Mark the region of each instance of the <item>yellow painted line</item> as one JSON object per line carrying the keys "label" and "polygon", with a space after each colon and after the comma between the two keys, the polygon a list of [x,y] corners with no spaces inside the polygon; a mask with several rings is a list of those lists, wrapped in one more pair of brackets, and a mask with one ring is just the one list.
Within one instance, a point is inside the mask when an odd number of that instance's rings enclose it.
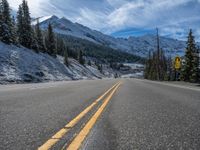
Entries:
{"label": "yellow painted line", "polygon": [[89,133],[92,128],[96,122],[97,120],[103,112],[103,111],[111,99],[114,94],[121,84],[122,83],[118,84],[105,100],[103,104],[101,106],[97,111],[87,123],[84,127],[74,139],[71,143],[67,148],[67,150],[78,150],[81,146],[82,143]]}
{"label": "yellow painted line", "polygon": [[84,110],[77,116],[72,120],[63,128],[60,130],[47,141],[37,149],[40,150],[48,150],[60,140],[66,133],[80,121],[93,107],[102,99],[115,87],[119,84],[119,82],[117,83],[109,89],[102,95],[97,99],[89,106]]}

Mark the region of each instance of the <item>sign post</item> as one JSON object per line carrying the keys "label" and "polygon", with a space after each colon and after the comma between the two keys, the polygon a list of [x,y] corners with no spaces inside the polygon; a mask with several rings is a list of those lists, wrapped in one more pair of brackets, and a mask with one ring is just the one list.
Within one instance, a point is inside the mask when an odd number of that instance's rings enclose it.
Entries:
{"label": "sign post", "polygon": [[175,73],[175,80],[176,82],[179,78],[179,71],[181,67],[181,59],[178,55],[177,57],[176,55],[174,63]]}

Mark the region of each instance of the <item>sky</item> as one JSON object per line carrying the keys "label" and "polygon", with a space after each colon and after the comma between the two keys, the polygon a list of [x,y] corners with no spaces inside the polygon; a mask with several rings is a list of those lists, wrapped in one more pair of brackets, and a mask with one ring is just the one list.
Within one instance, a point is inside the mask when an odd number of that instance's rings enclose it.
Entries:
{"label": "sky", "polygon": [[[116,37],[120,37],[139,36],[147,34],[155,34],[155,27],[159,28],[159,31],[162,36],[170,37],[176,39],[182,40],[186,40],[189,29],[192,28],[197,41],[200,41],[200,0],[27,0],[29,5],[32,17],[38,17],[50,15],[55,15],[61,17],[65,17],[70,20],[82,24],[91,28]],[[18,6],[21,2],[21,0],[8,0],[13,10],[17,10]]]}

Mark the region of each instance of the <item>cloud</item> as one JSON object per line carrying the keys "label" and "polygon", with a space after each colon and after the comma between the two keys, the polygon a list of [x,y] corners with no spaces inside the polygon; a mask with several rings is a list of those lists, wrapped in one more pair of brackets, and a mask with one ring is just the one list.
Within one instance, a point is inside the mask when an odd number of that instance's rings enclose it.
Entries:
{"label": "cloud", "polygon": [[[59,11],[55,9],[58,9],[54,7],[53,7],[50,2],[49,0],[27,0],[31,14],[31,16],[36,17],[42,16],[45,15],[49,15],[50,13],[50,9],[52,13],[56,13]],[[8,0],[8,1],[10,5],[13,10],[17,11],[19,6],[22,2],[22,0]],[[44,10],[48,10],[48,12],[47,12]]]}
{"label": "cloud", "polygon": [[90,9],[86,8],[81,8],[80,11],[80,16],[76,17],[75,20],[77,22],[79,22],[83,24],[88,24],[88,26],[92,27],[90,28],[98,29],[102,29],[107,27],[107,21],[104,19],[107,17],[106,13],[104,13],[100,11],[94,11]]}
{"label": "cloud", "polygon": [[[170,0],[150,0],[148,1],[134,1],[128,2],[123,5],[119,8],[112,12],[109,17],[109,24],[111,27],[111,32],[117,33],[123,35],[124,29],[129,28],[134,28],[134,31],[141,30],[142,27],[145,30],[156,29],[154,28],[159,27],[162,35],[171,37],[183,40],[185,40],[189,29],[190,28],[194,29],[194,33],[195,33],[198,40],[199,41],[200,34],[197,32],[199,27],[200,21],[199,11],[200,9],[200,5],[199,1],[193,0],[176,0],[178,1]],[[121,33],[118,31],[122,30]]]}
{"label": "cloud", "polygon": [[[60,17],[64,16],[75,22],[80,23],[94,29],[102,31],[108,34],[113,34],[122,32],[126,32],[127,37],[128,36],[126,30],[132,29],[135,31],[129,32],[134,34],[138,30],[152,30],[159,26],[162,35],[164,35],[175,38],[184,39],[189,28],[193,28],[198,38],[200,35],[198,27],[200,23],[200,18],[199,14],[200,6],[200,0],[83,0],[85,1],[79,0],[28,0],[32,16],[39,16],[50,15],[54,14],[60,16]],[[20,4],[21,0],[9,0],[11,6],[15,9],[17,9],[19,4]]]}

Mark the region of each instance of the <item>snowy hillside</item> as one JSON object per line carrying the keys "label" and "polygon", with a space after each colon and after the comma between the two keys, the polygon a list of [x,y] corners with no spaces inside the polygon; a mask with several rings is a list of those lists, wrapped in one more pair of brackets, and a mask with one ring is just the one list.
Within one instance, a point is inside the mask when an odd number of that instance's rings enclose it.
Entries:
{"label": "snowy hillside", "polygon": [[[100,32],[96,31],[77,23],[74,23],[67,19],[63,17],[64,18],[59,18],[55,16],[49,16],[45,17],[40,17],[41,26],[43,29],[47,29],[49,23],[53,24],[54,30],[55,32],[61,34],[66,35],[70,35],[74,37],[85,39],[92,42],[106,46],[133,54],[144,57],[147,56],[149,50],[153,51],[156,47],[156,37],[153,35],[148,35],[140,37],[131,37],[127,39],[123,38],[115,38],[111,36],[106,35]],[[165,50],[168,55],[183,55],[185,47],[185,42],[172,39],[163,37],[162,36],[160,40],[161,42],[161,47]],[[33,24],[36,24],[36,21],[34,21]]]}
{"label": "snowy hillside", "polygon": [[35,82],[53,81],[66,80],[89,79],[95,79],[104,77],[95,67],[87,66],[85,67],[79,64],[76,60],[72,59],[69,59],[70,65],[71,66],[67,67],[63,64],[63,57],[59,56],[56,58],[54,58],[46,54],[40,53],[38,54],[31,50],[25,48],[21,48],[11,45],[7,45],[3,43],[0,42],[0,84],[6,83],[10,83]]}

